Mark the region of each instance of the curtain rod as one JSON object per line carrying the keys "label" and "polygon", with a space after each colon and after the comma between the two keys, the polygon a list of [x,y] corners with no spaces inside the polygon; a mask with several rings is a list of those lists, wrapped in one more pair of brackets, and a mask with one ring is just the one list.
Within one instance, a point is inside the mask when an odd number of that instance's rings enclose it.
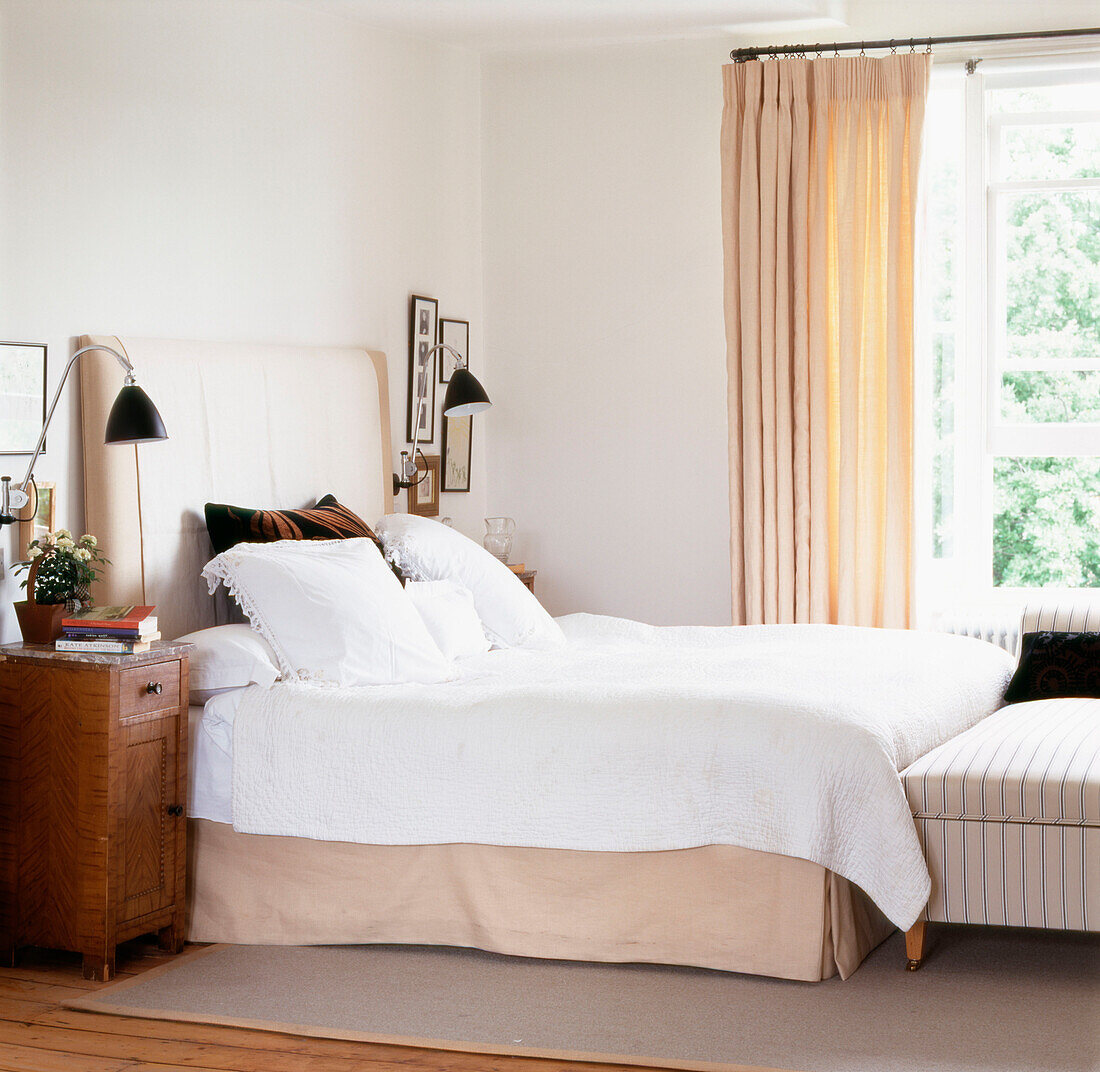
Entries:
{"label": "curtain rod", "polygon": [[1094,28],[1033,31],[1029,32],[911,38],[870,41],[858,41],[735,48],[730,52],[730,58],[738,64],[764,56],[820,54],[827,52],[839,53],[858,50],[862,53],[867,49],[890,49],[893,53],[900,47],[907,47],[914,52],[918,46],[923,46],[927,52],[935,45],[1093,36],[1100,36],[1100,27]]}

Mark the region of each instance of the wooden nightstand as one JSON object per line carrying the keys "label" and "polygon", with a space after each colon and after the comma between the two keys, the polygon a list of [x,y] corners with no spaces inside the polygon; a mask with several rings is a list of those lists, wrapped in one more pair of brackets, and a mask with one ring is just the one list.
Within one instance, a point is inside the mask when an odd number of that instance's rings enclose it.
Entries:
{"label": "wooden nightstand", "polygon": [[508,566],[512,571],[523,584],[533,593],[535,589],[535,578],[537,574],[538,570],[528,570],[522,564],[519,566]]}
{"label": "wooden nightstand", "polygon": [[70,950],[83,954],[83,974],[86,979],[107,980],[115,974],[116,944],[142,934],[157,932],[162,947],[177,953],[183,946],[185,920],[188,646],[157,643],[145,654],[120,656],[58,652],[46,645],[15,645],[0,649],[0,955],[10,965],[19,946],[31,945]]}

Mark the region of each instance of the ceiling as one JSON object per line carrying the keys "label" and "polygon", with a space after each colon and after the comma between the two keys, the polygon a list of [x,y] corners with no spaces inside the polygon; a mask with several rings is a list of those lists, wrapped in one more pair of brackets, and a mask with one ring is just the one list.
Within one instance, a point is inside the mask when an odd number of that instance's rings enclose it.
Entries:
{"label": "ceiling", "polygon": [[771,28],[792,30],[843,25],[845,0],[291,0],[297,4],[357,18],[370,25],[397,32],[431,37],[478,50],[525,48],[661,38],[696,38]]}

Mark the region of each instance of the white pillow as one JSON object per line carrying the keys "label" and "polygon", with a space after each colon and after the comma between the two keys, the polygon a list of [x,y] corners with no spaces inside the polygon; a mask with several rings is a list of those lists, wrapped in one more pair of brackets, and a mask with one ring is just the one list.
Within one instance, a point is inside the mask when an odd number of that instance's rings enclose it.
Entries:
{"label": "white pillow", "polygon": [[490,644],[484,633],[472,596],[468,589],[451,581],[409,581],[404,589],[412,601],[429,632],[445,657],[451,660],[489,651]]}
{"label": "white pillow", "polygon": [[548,649],[564,645],[565,639],[559,626],[511,570],[477,543],[450,527],[419,515],[391,514],[384,517],[374,529],[382,541],[387,557],[411,580],[451,580],[469,589],[486,634],[494,646]]}
{"label": "white pillow", "polygon": [[174,643],[192,644],[190,655],[189,687],[191,704],[204,704],[212,695],[228,689],[257,684],[267,688],[280,678],[276,655],[263,636],[246,624],[227,624],[197,631],[178,638]]}
{"label": "white pillow", "polygon": [[450,677],[449,667],[400,584],[370,538],[327,541],[292,540],[261,544],[239,544],[214,558],[202,571],[212,592],[223,582],[257,630],[271,643],[284,678],[349,685],[442,681]]}

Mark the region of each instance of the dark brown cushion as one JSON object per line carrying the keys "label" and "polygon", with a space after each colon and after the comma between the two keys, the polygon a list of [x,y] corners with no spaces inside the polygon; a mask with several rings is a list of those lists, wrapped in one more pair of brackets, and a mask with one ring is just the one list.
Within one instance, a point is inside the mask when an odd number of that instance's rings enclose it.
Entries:
{"label": "dark brown cushion", "polygon": [[1039,699],[1080,697],[1100,698],[1100,632],[1061,632],[1045,631],[1024,634],[1019,665],[1006,691],[1005,703],[1014,703]]}
{"label": "dark brown cushion", "polygon": [[284,540],[325,540],[330,539],[371,538],[382,553],[382,543],[367,523],[329,494],[320,499],[314,508],[297,510],[279,510],[241,507],[211,503],[205,504],[205,518],[214,552],[218,554],[239,543],[263,543]]}

